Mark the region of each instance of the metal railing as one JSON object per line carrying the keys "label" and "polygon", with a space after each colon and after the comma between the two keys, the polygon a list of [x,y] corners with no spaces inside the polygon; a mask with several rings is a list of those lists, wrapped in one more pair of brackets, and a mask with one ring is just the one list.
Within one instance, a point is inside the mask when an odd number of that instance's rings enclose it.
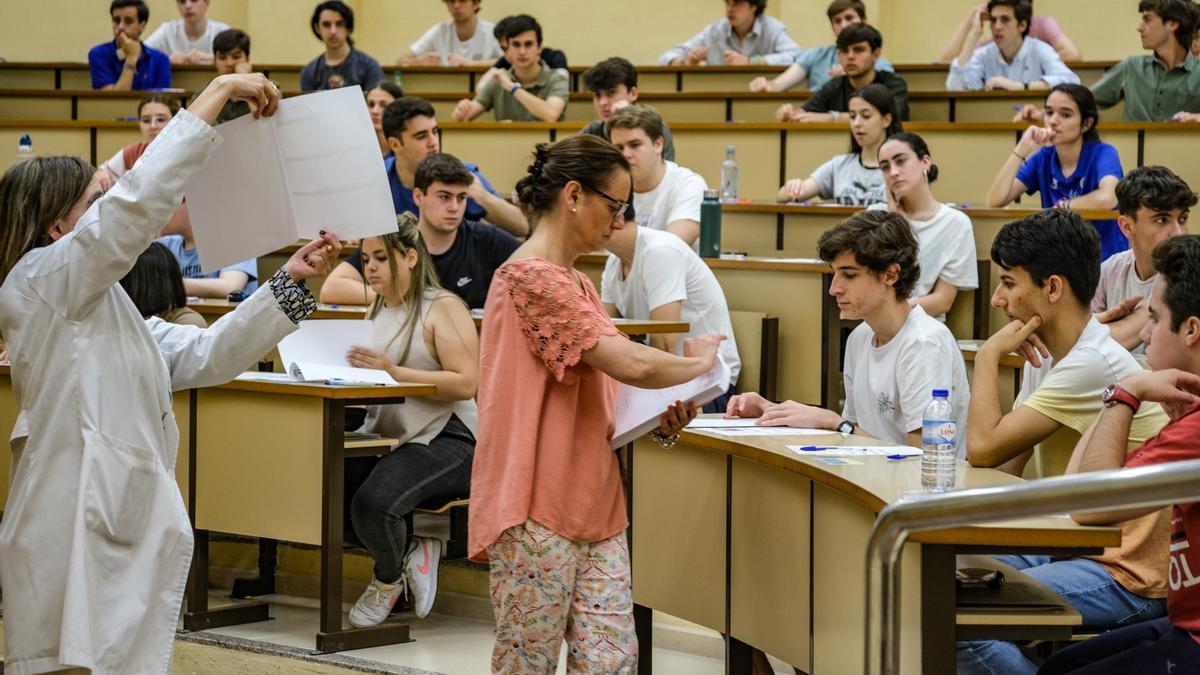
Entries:
{"label": "metal railing", "polygon": [[1200,459],[1146,467],[1064,476],[999,487],[964,490],[930,495],[889,505],[876,519],[867,548],[867,594],[864,673],[871,675],[898,675],[900,634],[898,617],[900,600],[899,567],[900,555],[909,533],[1066,512],[1106,511],[1200,501]]}

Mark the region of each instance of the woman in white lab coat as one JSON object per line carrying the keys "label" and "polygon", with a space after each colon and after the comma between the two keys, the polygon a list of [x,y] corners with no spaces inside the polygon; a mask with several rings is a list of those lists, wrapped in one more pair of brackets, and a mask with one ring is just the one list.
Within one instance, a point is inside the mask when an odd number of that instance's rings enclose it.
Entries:
{"label": "woman in white lab coat", "polygon": [[166,673],[193,545],[188,516],[173,477],[179,435],[172,412],[171,391],[213,385],[231,379],[264,354],[316,305],[299,281],[325,271],[341,248],[331,235],[307,245],[236,311],[206,330],[143,319],[118,283],[181,202],[183,190],[221,140],[211,124],[226,100],[247,100],[264,115],[275,112],[279,93],[262,75],[222,75],[164,129],[138,162],[105,194],[91,166],[68,157],[34,158],[10,168],[0,182],[0,326],[11,361],[12,382],[21,413],[12,440],[14,456],[11,490],[0,527],[0,582],[4,593],[5,672],[19,675],[82,667],[97,673]]}

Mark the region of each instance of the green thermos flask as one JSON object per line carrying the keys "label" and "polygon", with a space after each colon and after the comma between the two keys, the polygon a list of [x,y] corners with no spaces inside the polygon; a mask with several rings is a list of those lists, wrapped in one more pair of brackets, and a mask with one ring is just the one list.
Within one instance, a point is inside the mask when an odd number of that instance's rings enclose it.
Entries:
{"label": "green thermos flask", "polygon": [[701,204],[701,210],[699,255],[704,258],[719,258],[721,250],[721,204],[719,200],[719,191],[714,189],[705,189],[704,198]]}

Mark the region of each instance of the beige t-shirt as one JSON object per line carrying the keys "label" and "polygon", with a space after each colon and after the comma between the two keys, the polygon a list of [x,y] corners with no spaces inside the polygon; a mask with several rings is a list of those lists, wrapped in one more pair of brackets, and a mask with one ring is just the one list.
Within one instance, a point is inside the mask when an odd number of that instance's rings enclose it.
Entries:
{"label": "beige t-shirt", "polygon": [[[1057,363],[1044,362],[1042,368],[1034,369],[1027,363],[1023,372],[1023,386],[1015,404],[1027,406],[1063,425],[1035,450],[1035,473],[1039,478],[1064,474],[1075,445],[1103,408],[1100,398],[1104,388],[1141,368],[1132,355],[1111,337],[1106,327],[1092,318],[1070,351]],[[1107,549],[1100,556],[1089,556],[1102,564],[1119,584],[1131,592],[1149,598],[1166,597],[1166,573],[1168,562],[1170,509],[1165,509],[1121,524],[1122,543],[1120,547]],[[1142,405],[1132,424],[1127,445],[1127,453],[1164,428],[1168,419],[1158,404],[1147,403]]]}

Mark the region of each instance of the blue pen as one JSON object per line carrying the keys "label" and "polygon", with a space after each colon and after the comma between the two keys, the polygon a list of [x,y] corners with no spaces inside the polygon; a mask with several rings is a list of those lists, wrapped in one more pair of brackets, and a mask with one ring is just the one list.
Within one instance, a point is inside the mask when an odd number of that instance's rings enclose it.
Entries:
{"label": "blue pen", "polygon": [[886,455],[886,459],[893,460],[902,460],[906,459],[910,457],[909,455],[895,454],[890,455]]}
{"label": "blue pen", "polygon": [[1018,105],[1012,105],[1011,107],[1014,111],[1018,111],[1022,110],[1022,106]]}
{"label": "blue pen", "polygon": [[341,378],[331,378],[325,381],[327,385],[335,386],[339,386],[345,383]]}
{"label": "blue pen", "polygon": [[842,446],[801,446],[798,450],[812,452],[816,451],[831,450],[835,450],[840,448]]}

